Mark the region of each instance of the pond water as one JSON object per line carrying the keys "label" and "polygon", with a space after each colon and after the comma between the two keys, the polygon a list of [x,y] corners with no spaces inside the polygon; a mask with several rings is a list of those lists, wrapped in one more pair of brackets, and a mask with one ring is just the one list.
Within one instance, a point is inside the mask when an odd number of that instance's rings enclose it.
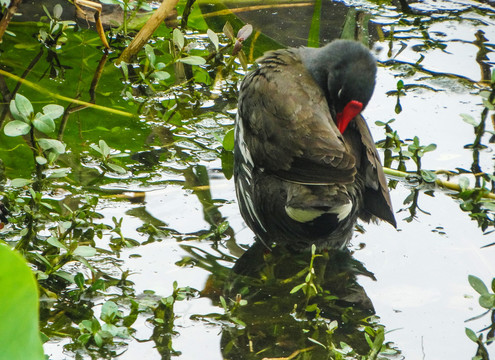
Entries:
{"label": "pond water", "polygon": [[[102,233],[85,242],[98,249],[98,255],[87,258],[97,270],[93,275],[84,262],[69,262],[60,268],[70,274],[83,273],[87,284],[100,277],[109,283],[102,291],[75,296],[76,285],[42,277],[43,269],[33,260],[31,265],[44,289],[59,289],[58,298],[42,291],[42,329],[50,338],[44,345],[45,352],[52,360],[77,358],[156,359],[254,359],[289,356],[294,350],[324,345],[307,341],[311,328],[288,309],[294,323],[282,323],[284,295],[276,294],[258,298],[252,292],[245,307],[223,309],[219,295],[235,300],[236,285],[228,271],[254,239],[239,213],[231,173],[232,154],[222,148],[222,138],[233,126],[236,109],[236,87],[244,72],[239,64],[225,79],[218,79],[219,71],[211,64],[190,69],[195,82],[184,82],[177,62],[165,68],[173,75],[166,87],[153,80],[139,81],[139,69],[149,68],[151,60],[143,56],[128,79],[112,62],[117,56],[117,48],[105,59],[97,36],[90,30],[80,30],[59,48],[47,49],[37,41],[40,23],[13,23],[9,28],[17,36],[4,38],[0,68],[38,84],[50,92],[41,92],[25,84],[17,91],[32,101],[36,110],[52,102],[68,106],[53,93],[89,101],[97,66],[103,62],[95,97],[96,103],[140,116],[128,117],[89,107],[70,112],[63,121],[67,121],[62,135],[69,152],[60,156],[53,168],[69,168],[69,175],[46,183],[42,198],[75,209],[87,203],[83,196],[98,197],[93,224]],[[346,16],[362,21],[361,13],[369,14],[368,30],[370,46],[380,63],[374,95],[364,113],[376,141],[385,139],[384,127],[374,124],[395,119],[390,125],[405,142],[417,136],[423,145],[436,144],[437,149],[424,155],[421,164],[423,169],[456,171],[473,169],[473,150],[465,145],[475,142],[474,128],[459,115],[467,114],[478,120],[484,108],[480,91],[489,88],[489,77],[495,61],[495,6],[490,2],[454,1],[426,1],[408,3],[354,1],[316,2],[322,44],[339,37]],[[360,262],[375,278],[357,271],[357,281],[377,314],[369,323],[384,325],[386,344],[381,358],[430,359],[471,359],[479,348],[465,333],[466,326],[486,337],[492,321],[489,314],[468,322],[485,311],[478,303],[478,295],[468,283],[468,275],[475,275],[489,285],[495,276],[495,247],[482,247],[493,242],[493,211],[487,229],[481,229],[450,192],[429,186],[417,187],[401,178],[391,193],[398,226],[396,230],[388,224],[361,224],[365,232],[356,232],[350,246],[354,261]],[[315,11],[315,3],[270,3],[270,8],[249,2],[224,3],[244,22],[252,24],[257,34],[243,45],[250,61],[267,48],[306,45]],[[98,319],[103,305],[109,298],[117,302],[125,314],[130,313],[131,301],[138,301],[141,310],[129,338],[108,347],[107,351],[90,351],[71,345],[78,336],[78,323],[85,317],[69,315],[70,320],[59,327],[70,306],[80,308],[85,300]],[[4,136],[2,131],[0,155],[6,173],[2,191],[28,200],[27,189],[13,187],[12,179],[34,177],[33,155],[23,139]],[[226,17],[217,13],[225,6],[198,2],[189,20],[197,31],[186,31],[186,41],[196,42],[196,54],[204,56],[208,45],[205,25],[220,33]],[[163,330],[155,312],[161,299],[173,294],[175,281],[187,296],[174,301],[173,334]],[[494,146],[488,133],[482,136],[478,164],[487,174],[494,174]],[[0,231],[1,238],[13,246],[23,237],[23,223],[14,220]],[[156,56],[170,62],[165,45],[172,30],[159,28]],[[46,239],[58,218],[53,215],[40,219],[38,239]],[[118,156],[103,160],[94,147],[103,139]],[[4,106],[16,82],[2,74]],[[346,332],[340,339],[358,350],[362,344]],[[294,358],[328,358],[310,350]],[[352,323],[361,340],[367,323]],[[344,359],[358,358],[340,344]],[[487,345],[486,359],[495,356],[493,345]],[[396,91],[400,79],[404,84],[399,98]],[[410,160],[406,167],[413,172],[416,165]],[[28,250],[47,254],[39,246]],[[256,282],[256,292],[268,291]],[[467,174],[471,186],[475,186],[474,176]],[[489,116],[486,130],[494,130]],[[43,60],[34,62],[39,53]]]}

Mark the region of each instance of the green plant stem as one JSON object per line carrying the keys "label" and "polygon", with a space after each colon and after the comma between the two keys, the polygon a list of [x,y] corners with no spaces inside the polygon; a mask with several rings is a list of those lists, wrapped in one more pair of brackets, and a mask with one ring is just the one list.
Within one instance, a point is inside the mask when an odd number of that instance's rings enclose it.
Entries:
{"label": "green plant stem", "polygon": [[127,112],[95,104],[67,97],[50,91],[46,89],[41,86],[30,81],[8,72],[0,69],[0,75],[3,75],[20,82],[25,85],[41,93],[47,94],[48,96],[64,101],[81,105],[87,106],[87,107],[122,116],[129,117],[136,117],[137,115]]}
{"label": "green plant stem", "polygon": [[[458,192],[464,191],[458,184],[448,181],[440,179],[436,179],[435,182],[437,186]],[[413,173],[405,172],[385,167],[383,169],[385,174],[396,177],[402,178],[406,178],[412,176],[417,177],[417,173]],[[481,196],[484,198],[495,199],[495,193],[485,193]]]}

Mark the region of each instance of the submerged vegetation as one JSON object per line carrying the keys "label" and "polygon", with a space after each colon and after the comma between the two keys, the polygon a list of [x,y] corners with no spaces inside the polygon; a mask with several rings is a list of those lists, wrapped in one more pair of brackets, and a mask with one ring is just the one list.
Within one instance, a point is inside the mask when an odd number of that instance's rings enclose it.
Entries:
{"label": "submerged vegetation", "polygon": [[[12,308],[14,316],[0,326],[2,335],[23,324],[29,331],[15,338],[1,336],[0,344],[13,344],[5,358],[19,358],[15,351],[25,349],[24,358],[42,358],[32,325],[39,312],[41,338],[48,358],[92,359],[137,357],[138,345],[146,344],[155,358],[168,359],[182,354],[176,344],[191,323],[221,330],[220,349],[224,359],[323,359],[380,359],[401,357],[400,344],[393,344],[357,277],[375,278],[350,251],[292,255],[275,248],[273,253],[263,255],[255,276],[235,276],[230,269],[245,247],[239,239],[239,216],[226,214],[232,201],[233,126],[237,100],[237,85],[256,58],[266,50],[284,46],[258,28],[244,23],[223,5],[182,1],[138,53],[125,62],[119,57],[154,10],[146,1],[102,0],[103,7],[111,6],[117,19],[103,20],[110,51],[96,32],[88,28],[90,11],[62,0],[52,8],[41,6],[39,18],[22,8],[23,18],[12,18],[0,44],[0,93],[3,99],[0,120],[0,267],[2,292],[0,316],[3,320]],[[406,224],[429,212],[420,207],[422,197],[446,192],[485,235],[492,233],[495,225],[494,166],[486,151],[494,146],[495,73],[486,57],[495,47],[478,31],[472,43],[479,49],[476,59],[482,69],[483,78],[476,82],[464,76],[430,71],[424,61],[430,51],[447,52],[445,35],[433,28],[440,21],[466,21],[476,29],[480,15],[494,22],[495,10],[486,4],[472,11],[461,6],[450,14],[427,7],[397,9],[392,20],[384,21],[390,4],[363,1],[361,10],[339,4],[347,16],[334,35],[348,37],[371,20],[377,41],[388,46],[388,60],[379,59],[380,67],[394,74],[394,88],[385,95],[395,99],[390,109],[398,118],[380,118],[375,125],[384,138],[377,143],[383,152],[391,189],[404,187],[407,193],[398,212]],[[459,112],[454,127],[464,122],[472,126],[474,138],[466,148],[472,159],[470,166],[456,164],[451,168],[430,168],[426,160],[439,150],[431,138],[399,128],[399,117],[410,109],[409,99],[419,92],[446,92],[445,83],[476,93],[476,113]],[[465,335],[475,343],[474,359],[487,359],[495,331],[495,274],[490,288],[474,273],[468,282],[477,293],[487,327],[466,326]],[[304,42],[313,46],[320,40],[322,1],[316,1]],[[129,264],[147,258],[140,267],[145,274],[166,266],[166,278],[140,284]],[[33,298],[16,294],[25,285],[33,296],[32,278],[22,273],[27,268],[17,254],[21,254],[37,281],[40,309],[33,309]],[[411,63],[399,58],[408,43],[419,58]],[[0,1],[5,18],[17,1]],[[196,282],[197,270],[207,274],[206,285]],[[185,304],[199,304],[208,299],[208,305],[185,311]],[[357,35],[362,41],[371,42],[372,34]],[[493,246],[493,239],[475,246]],[[181,206],[194,198],[194,206]],[[285,4],[273,4],[276,10]]]}

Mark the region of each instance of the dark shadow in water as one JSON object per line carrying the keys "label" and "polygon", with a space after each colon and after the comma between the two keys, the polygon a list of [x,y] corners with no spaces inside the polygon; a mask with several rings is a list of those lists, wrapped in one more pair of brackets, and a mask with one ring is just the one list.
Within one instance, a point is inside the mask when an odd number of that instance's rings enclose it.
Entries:
{"label": "dark shadow in water", "polygon": [[317,359],[326,358],[342,347],[342,343],[348,344],[355,355],[369,354],[370,350],[365,333],[372,333],[380,327],[373,321],[374,307],[362,286],[357,283],[357,275],[363,275],[374,279],[373,274],[366,270],[363,264],[353,258],[349,251],[329,251],[316,256],[311,267],[311,253],[292,254],[282,247],[275,247],[270,251],[251,251],[250,266],[246,274],[240,275],[223,265],[227,261],[232,261],[230,256],[223,254],[217,248],[218,254],[213,255],[193,246],[182,246],[195,260],[195,265],[212,272],[201,295],[210,298],[214,304],[224,307],[224,314],[197,315],[201,318],[210,317],[224,324],[221,341],[221,349],[225,359],[256,359],[260,358],[285,357],[298,352],[311,352],[310,358]]}

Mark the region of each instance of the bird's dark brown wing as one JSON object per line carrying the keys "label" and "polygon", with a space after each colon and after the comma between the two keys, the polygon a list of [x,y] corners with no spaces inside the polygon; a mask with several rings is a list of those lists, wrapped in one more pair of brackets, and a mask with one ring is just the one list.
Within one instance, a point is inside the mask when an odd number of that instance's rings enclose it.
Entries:
{"label": "bird's dark brown wing", "polygon": [[365,156],[364,153],[360,165],[361,167],[360,172],[364,174],[365,182],[364,204],[365,210],[371,214],[384,220],[396,227],[396,221],[394,215],[390,196],[386,179],[377,150],[369,129],[364,119],[359,115],[353,120],[357,129],[361,136],[361,141],[364,146]]}
{"label": "bird's dark brown wing", "polygon": [[311,184],[348,183],[353,182],[356,171],[355,159],[347,150],[342,137],[332,119],[324,94],[300,61],[297,49],[272,52],[260,60],[261,66],[246,77],[241,86],[240,93],[238,121],[242,121],[243,137],[255,165],[284,179],[290,181]]}

